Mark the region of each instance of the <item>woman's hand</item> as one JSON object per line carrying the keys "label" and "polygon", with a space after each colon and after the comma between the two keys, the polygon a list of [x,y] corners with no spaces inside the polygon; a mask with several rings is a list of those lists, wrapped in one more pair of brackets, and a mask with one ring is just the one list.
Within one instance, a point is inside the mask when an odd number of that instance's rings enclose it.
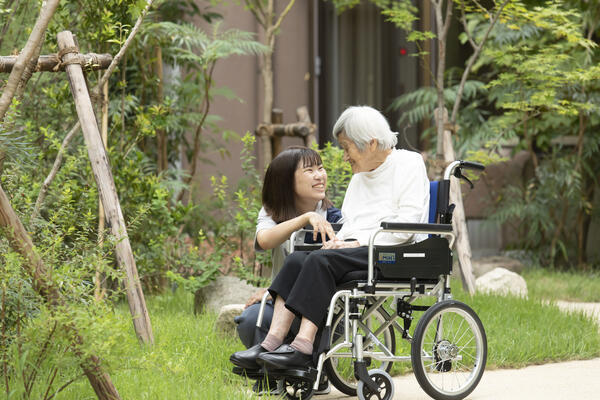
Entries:
{"label": "woman's hand", "polygon": [[256,303],[262,302],[262,298],[264,294],[267,290],[266,288],[262,288],[253,294],[247,301],[244,308],[246,308]]}
{"label": "woman's hand", "polygon": [[333,249],[354,248],[359,247],[360,245],[358,241],[344,241],[336,239],[325,242],[321,249]]}
{"label": "woman's hand", "polygon": [[330,223],[326,219],[315,212],[308,212],[308,223],[313,226],[313,240],[317,241],[316,240],[319,233],[321,233],[321,237],[324,244],[328,237],[330,240],[336,240],[335,233]]}

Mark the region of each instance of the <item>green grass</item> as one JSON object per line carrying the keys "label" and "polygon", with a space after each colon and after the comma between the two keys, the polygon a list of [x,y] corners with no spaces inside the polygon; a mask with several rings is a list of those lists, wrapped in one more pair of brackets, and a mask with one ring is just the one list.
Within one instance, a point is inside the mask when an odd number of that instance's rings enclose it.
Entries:
{"label": "green grass", "polygon": [[560,271],[550,269],[534,268],[530,268],[523,271],[522,276],[526,279],[530,296],[537,298],[552,300],[556,299],[579,302],[600,302],[600,271],[588,272]]}
{"label": "green grass", "polygon": [[[148,349],[142,348],[135,339],[132,325],[127,326],[131,330],[129,343],[126,343],[126,352],[110,363],[114,366],[109,374],[123,399],[166,399],[170,400],[187,399],[247,399],[253,397],[249,392],[249,385],[240,377],[231,373],[230,354],[244,347],[236,338],[227,338],[215,332],[213,328],[216,316],[212,314],[193,315],[193,296],[184,292],[176,295],[165,295],[150,297],[147,303],[153,326],[155,345]],[[81,378],[56,398],[79,400],[96,398],[86,379]],[[120,317],[128,320],[130,317],[128,308],[124,306],[117,310]]]}
{"label": "green grass", "polygon": [[[185,293],[149,297],[148,302],[156,343],[152,348],[144,349],[137,344],[130,323],[125,324],[128,330],[128,343],[124,343],[125,353],[115,350],[115,354],[104,354],[112,366],[110,374],[123,399],[216,399],[242,399],[255,398],[250,391],[251,384],[231,373],[231,366],[228,360],[230,354],[244,348],[238,339],[222,337],[214,331],[215,314],[203,314],[195,317],[192,312],[192,296]],[[561,275],[551,273],[551,284],[540,284],[541,287],[555,287],[551,291],[545,292],[530,286],[530,299],[482,295],[469,296],[462,291],[458,282],[453,282],[453,293],[455,298],[468,304],[477,312],[486,330],[488,341],[488,368],[509,368],[541,363],[600,357],[600,335],[598,326],[590,319],[579,313],[567,314],[552,305],[543,303],[544,293],[556,293],[556,287],[564,281],[571,282],[566,287],[582,284],[587,281],[573,276],[563,280]],[[57,396],[58,399],[95,399],[87,380],[82,378]],[[398,337],[397,354],[410,354],[409,344]],[[395,364],[392,374],[410,372],[410,363]],[[117,316],[126,322],[130,319],[127,306],[117,308]],[[542,277],[528,274],[526,278],[531,279]],[[412,326],[413,331],[417,322],[416,318]]]}

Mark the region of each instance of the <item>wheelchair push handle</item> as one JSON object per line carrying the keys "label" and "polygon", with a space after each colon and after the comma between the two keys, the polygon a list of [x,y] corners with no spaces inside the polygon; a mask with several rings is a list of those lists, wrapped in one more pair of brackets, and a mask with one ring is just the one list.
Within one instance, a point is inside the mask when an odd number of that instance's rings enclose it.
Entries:
{"label": "wheelchair push handle", "polygon": [[450,176],[454,176],[459,179],[465,180],[470,186],[473,190],[473,184],[467,177],[462,174],[462,169],[469,169],[473,170],[482,171],[485,169],[485,165],[475,162],[458,160],[451,163],[446,169],[444,173],[444,180],[449,180]]}
{"label": "wheelchair push handle", "polygon": [[460,166],[462,168],[477,170],[481,171],[485,170],[485,166],[483,164],[475,162],[467,161],[461,161]]}

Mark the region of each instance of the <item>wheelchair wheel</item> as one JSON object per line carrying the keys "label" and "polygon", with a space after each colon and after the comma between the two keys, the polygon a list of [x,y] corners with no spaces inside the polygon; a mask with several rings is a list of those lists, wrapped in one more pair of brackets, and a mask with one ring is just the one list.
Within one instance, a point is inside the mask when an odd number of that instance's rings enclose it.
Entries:
{"label": "wheelchair wheel", "polygon": [[[324,364],[324,368],[331,383],[339,390],[345,394],[351,396],[356,396],[358,381],[354,375],[354,367],[351,349],[342,349],[326,360]],[[335,315],[332,324],[332,336],[330,342],[331,347],[344,340],[344,312],[342,310]],[[395,353],[396,342],[394,330],[393,326],[389,326],[376,337],[391,353]],[[378,309],[370,315],[367,321],[362,321],[371,331],[375,332],[386,320],[382,310]],[[392,366],[392,362],[378,362],[372,359],[369,369],[377,369],[389,372]],[[380,346],[373,342],[369,342],[364,345],[365,350],[375,351],[380,350]],[[366,334],[364,328],[359,328],[359,332]]]}
{"label": "wheelchair wheel", "polygon": [[357,395],[360,400],[389,400],[393,398],[394,392],[394,385],[391,377],[386,371],[375,369],[369,371],[369,375],[372,380],[374,380],[378,388],[378,391],[374,391],[366,385],[363,381],[359,381],[357,387]]}
{"label": "wheelchair wheel", "polygon": [[471,393],[479,382],[484,372],[487,356],[487,338],[482,324],[476,313],[469,307],[463,303],[452,300],[446,300],[433,305],[419,320],[412,340],[411,353],[412,364],[415,375],[421,387],[428,395],[437,400],[455,400],[462,399]]}
{"label": "wheelchair wheel", "polygon": [[313,394],[313,387],[311,382],[306,380],[293,379],[289,378],[283,378],[283,395],[285,395],[285,398],[291,400],[307,400],[311,398]]}

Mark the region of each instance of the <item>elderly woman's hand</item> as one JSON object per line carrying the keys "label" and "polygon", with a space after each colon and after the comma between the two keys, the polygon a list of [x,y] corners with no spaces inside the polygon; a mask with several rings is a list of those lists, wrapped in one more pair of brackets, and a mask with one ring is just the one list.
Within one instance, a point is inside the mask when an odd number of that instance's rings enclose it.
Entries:
{"label": "elderly woman's hand", "polygon": [[336,239],[325,242],[321,249],[333,249],[354,248],[359,247],[360,245],[358,241],[344,241]]}
{"label": "elderly woman's hand", "polygon": [[330,223],[323,217],[315,212],[308,212],[308,222],[313,228],[313,240],[316,241],[318,233],[321,233],[321,238],[324,243],[328,237],[331,241],[336,239],[335,233]]}
{"label": "elderly woman's hand", "polygon": [[[246,308],[256,303],[262,302],[262,298],[264,294],[267,290],[266,288],[261,288],[256,292],[249,298],[244,306],[244,308]],[[271,298],[270,294],[267,298],[267,300]]]}

